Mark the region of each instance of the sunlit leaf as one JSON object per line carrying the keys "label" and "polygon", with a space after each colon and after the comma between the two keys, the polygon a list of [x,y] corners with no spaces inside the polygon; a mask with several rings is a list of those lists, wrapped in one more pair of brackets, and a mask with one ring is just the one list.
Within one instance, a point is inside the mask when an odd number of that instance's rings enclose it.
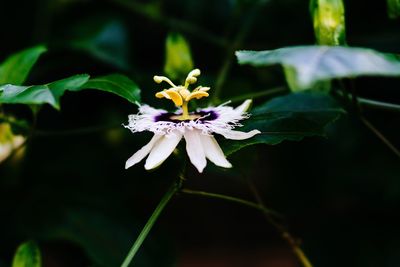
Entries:
{"label": "sunlit leaf", "polygon": [[47,49],[43,46],[39,46],[30,48],[14,54],[9,57],[3,62],[1,63],[0,68],[0,84],[10,84],[19,85],[23,84],[28,76],[31,69],[38,59],[40,55],[44,53]]}
{"label": "sunlit leaf", "polygon": [[317,44],[322,45],[345,45],[346,41],[345,30],[345,10],[343,0],[310,0],[310,11],[313,22],[315,37],[316,35]]}
{"label": "sunlit leaf", "polygon": [[170,33],[167,38],[166,43],[166,58],[165,62],[164,71],[166,75],[174,80],[179,79],[184,79],[189,72],[193,69],[193,62],[189,45],[185,38],[181,35],[177,33]]}
{"label": "sunlit leaf", "polygon": [[10,124],[6,122],[2,122],[2,120],[0,117],[0,163],[9,157],[15,149],[17,149],[24,143],[26,138],[24,136],[20,135],[15,135],[12,130]]}
{"label": "sunlit leaf", "polygon": [[291,87],[306,89],[312,88],[318,82],[341,78],[351,78],[368,75],[375,76],[400,76],[400,62],[395,55],[381,53],[371,49],[334,46],[297,46],[265,51],[237,51],[236,55],[240,64],[249,64],[257,67],[281,64],[285,69],[289,69],[290,77],[286,77],[290,80]]}
{"label": "sunlit leaf", "polygon": [[23,86],[19,86],[8,84],[0,87],[0,103],[17,104],[41,104],[48,103],[58,110],[60,107],[60,98],[66,90],[75,91],[80,90],[82,85],[86,83],[89,79],[89,75],[84,74],[82,75],[77,75],[64,79],[47,84],[43,85]]}
{"label": "sunlit leaf", "polygon": [[110,75],[93,78],[84,84],[80,89],[96,89],[116,94],[116,95],[120,96],[133,103],[140,102],[140,90],[138,86],[131,80],[127,77],[123,75],[117,74],[112,74]]}
{"label": "sunlit leaf", "polygon": [[250,139],[238,141],[223,140],[223,151],[228,155],[246,146],[256,144],[261,144],[276,145],[286,140],[299,141],[306,137],[315,136],[325,136],[325,127],[330,123],[338,119],[344,112],[338,105],[334,99],[328,95],[321,93],[294,93],[284,96],[275,98],[257,107],[250,111],[252,115],[239,130],[244,131],[248,131],[254,129],[259,129],[262,133]]}
{"label": "sunlit leaf", "polygon": [[13,260],[12,267],[41,267],[42,265],[41,260],[41,256],[40,251],[38,247],[34,242],[30,241],[19,246],[17,250]]}

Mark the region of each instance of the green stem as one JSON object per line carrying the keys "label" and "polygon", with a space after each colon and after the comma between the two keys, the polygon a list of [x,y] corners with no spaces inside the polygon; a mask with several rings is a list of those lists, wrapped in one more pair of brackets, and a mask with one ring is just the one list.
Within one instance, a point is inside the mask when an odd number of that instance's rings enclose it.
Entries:
{"label": "green stem", "polygon": [[220,101],[223,103],[229,101],[231,102],[229,103],[234,103],[243,101],[247,99],[253,99],[260,98],[277,94],[283,93],[287,91],[288,90],[287,88],[282,86],[283,87],[278,87],[262,91],[258,92],[245,94],[237,96],[225,101]]}
{"label": "green stem", "polygon": [[155,223],[163,210],[171,199],[177,192],[179,190],[179,186],[178,186],[175,181],[174,183],[171,187],[165,194],[158,205],[149,219],[142,230],[131,248],[122,264],[121,263],[121,267],[128,267],[144,241]]}
{"label": "green stem", "polygon": [[399,111],[400,111],[400,105],[379,101],[369,99],[358,97],[357,100],[361,105],[377,108],[386,110]]}
{"label": "green stem", "polygon": [[210,32],[207,30],[198,26],[187,21],[182,20],[163,15],[156,5],[152,4],[142,4],[136,1],[118,0],[109,0],[109,1],[117,4],[131,11],[141,15],[153,21],[166,25],[175,30],[184,31],[216,45],[224,47],[227,43],[227,41],[219,36]]}
{"label": "green stem", "polygon": [[201,191],[186,189],[181,189],[180,192],[191,195],[195,195],[202,196],[210,198],[226,200],[232,202],[233,202],[249,207],[262,211],[263,213],[272,214],[276,216],[280,216],[277,212],[270,210],[264,207],[263,206],[253,202],[239,198],[226,195]]}

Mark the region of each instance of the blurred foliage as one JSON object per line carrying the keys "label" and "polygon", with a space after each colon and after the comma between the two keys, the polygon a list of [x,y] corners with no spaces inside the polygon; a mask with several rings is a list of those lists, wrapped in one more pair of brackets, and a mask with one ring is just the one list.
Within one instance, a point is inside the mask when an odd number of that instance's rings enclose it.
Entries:
{"label": "blurred foliage", "polygon": [[166,41],[165,50],[165,61],[164,70],[165,74],[173,80],[177,80],[178,79],[183,80],[186,76],[194,67],[192,58],[190,48],[188,43],[183,36],[177,33],[170,33],[167,37]]}
{"label": "blurred foliage", "polygon": [[[228,156],[235,168],[226,171],[209,164],[202,177],[189,167],[186,187],[238,196],[252,200],[246,177],[252,180],[269,207],[282,213],[293,232],[302,239],[305,251],[315,266],[374,266],[391,267],[400,265],[398,206],[400,202],[399,159],[361,122],[360,117],[368,118],[393,145],[399,146],[400,123],[398,113],[383,106],[365,105],[354,100],[365,98],[397,106],[399,102],[399,62],[397,56],[400,46],[399,21],[386,18],[397,2],[365,0],[343,1],[312,1],[310,21],[310,2],[293,0],[267,1],[229,0],[216,1],[68,0],[36,0],[32,1],[3,1],[0,33],[5,41],[1,43],[0,57],[4,60],[0,67],[0,143],[21,134],[28,139],[24,158],[4,160],[0,166],[0,237],[0,266],[11,266],[15,248],[25,240],[34,239],[39,244],[44,267],[118,266],[167,187],[182,169],[182,159],[172,156],[157,170],[147,173],[140,166],[124,171],[123,166],[126,159],[149,139],[149,134],[133,135],[121,126],[137,109],[134,103],[142,101],[156,107],[172,107],[154,99],[156,89],[151,77],[164,71],[180,75],[193,64],[202,70],[201,84],[211,87],[211,96],[218,80],[218,98],[239,101],[254,97],[253,115],[241,129],[261,128],[265,133],[247,142],[222,143],[226,153],[241,150]],[[296,266],[289,248],[259,214],[231,204],[199,200],[179,195],[172,202],[140,249],[135,262],[139,266],[190,266],[214,254],[218,263],[232,266]],[[319,47],[312,44],[343,44],[346,38],[349,47]],[[321,81],[329,83],[330,91],[315,92]],[[235,63],[234,50],[249,49],[238,53],[239,64]],[[263,143],[269,146],[246,146],[253,143]],[[44,102],[62,108],[56,111]],[[197,105],[206,106],[208,101],[202,100]],[[348,114],[337,119],[345,109]],[[309,90],[294,94],[289,91]]]}
{"label": "blurred foliage", "polygon": [[310,12],[313,20],[314,30],[317,42],[317,44],[322,45],[346,45],[345,20],[345,10],[344,5],[342,0],[310,0]]}
{"label": "blurred foliage", "polygon": [[40,251],[38,247],[34,242],[30,241],[24,243],[19,246],[16,252],[13,260],[12,267],[41,267],[42,263]]}
{"label": "blurred foliage", "polygon": [[387,0],[388,12],[388,14],[391,19],[395,19],[399,17],[400,15],[400,1],[398,0]]}

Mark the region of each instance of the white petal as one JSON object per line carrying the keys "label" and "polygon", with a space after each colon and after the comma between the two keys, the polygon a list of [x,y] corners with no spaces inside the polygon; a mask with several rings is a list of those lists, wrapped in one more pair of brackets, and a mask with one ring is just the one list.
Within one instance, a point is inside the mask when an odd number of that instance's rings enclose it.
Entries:
{"label": "white petal", "polygon": [[165,135],[156,143],[151,151],[149,156],[146,161],[145,167],[146,171],[157,167],[163,163],[175,149],[182,137],[182,134],[177,131],[173,133],[168,135]]}
{"label": "white petal", "polygon": [[233,140],[242,140],[250,138],[257,134],[262,133],[258,130],[253,130],[249,132],[244,132],[232,130],[228,130],[230,131],[226,131],[216,132],[219,134],[223,135],[225,138]]}
{"label": "white petal", "polygon": [[185,131],[184,136],[186,143],[186,148],[189,158],[191,162],[197,169],[201,174],[202,172],[205,167],[207,163],[205,153],[203,149],[203,145],[202,145],[200,137],[201,133],[200,131],[195,129],[191,130],[189,130],[189,129]]}
{"label": "white petal", "polygon": [[252,100],[250,99],[245,100],[240,106],[239,106],[235,108],[235,112],[236,111],[240,113],[243,113],[247,111],[249,108],[252,102]]}
{"label": "white petal", "polygon": [[205,154],[208,159],[216,165],[222,167],[227,168],[231,168],[232,166],[230,162],[226,159],[224,154],[222,150],[217,142],[213,136],[203,135],[205,134],[200,134],[201,143],[202,143]]}
{"label": "white petal", "polygon": [[132,156],[126,161],[125,169],[127,169],[141,161],[144,158],[149,154],[154,145],[162,136],[163,135],[157,135],[155,134],[152,138],[149,143],[144,146],[139,150]]}

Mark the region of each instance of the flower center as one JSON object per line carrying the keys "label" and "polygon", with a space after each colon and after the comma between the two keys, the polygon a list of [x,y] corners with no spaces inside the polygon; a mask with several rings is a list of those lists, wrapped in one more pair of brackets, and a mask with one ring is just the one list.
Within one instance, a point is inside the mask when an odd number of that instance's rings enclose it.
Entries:
{"label": "flower center", "polygon": [[164,89],[163,91],[157,92],[155,96],[158,98],[165,98],[173,101],[175,105],[182,108],[182,115],[178,115],[174,116],[173,120],[190,120],[198,118],[198,116],[189,114],[188,105],[189,101],[193,99],[200,99],[204,97],[208,97],[210,95],[206,92],[211,88],[199,86],[189,92],[189,86],[197,82],[197,78],[200,74],[200,69],[193,69],[188,75],[185,81],[185,84],[183,85],[176,86],[171,80],[164,76],[154,76],[153,80],[157,83],[167,82],[170,86],[173,86],[168,89]]}

